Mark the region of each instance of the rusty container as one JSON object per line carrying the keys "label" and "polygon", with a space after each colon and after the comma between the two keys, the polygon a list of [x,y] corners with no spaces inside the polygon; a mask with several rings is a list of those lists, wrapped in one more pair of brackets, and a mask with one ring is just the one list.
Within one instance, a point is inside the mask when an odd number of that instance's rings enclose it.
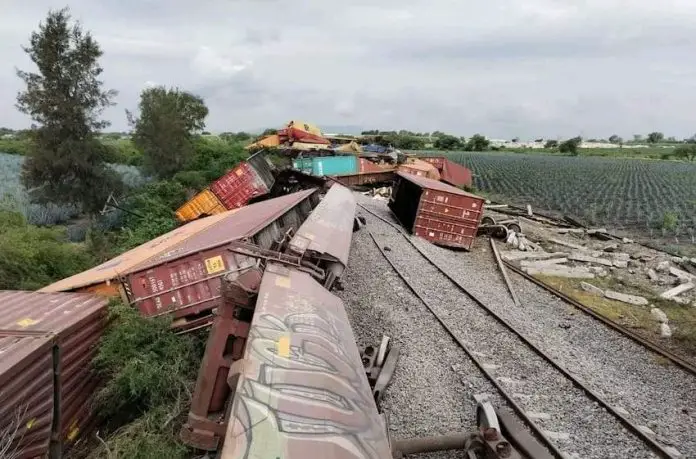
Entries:
{"label": "rusty container", "polygon": [[441,182],[423,177],[399,172],[397,181],[389,203],[389,207],[402,224],[406,228],[414,234],[438,245],[469,250],[473,245],[481,219],[485,200],[480,197]]}
{"label": "rusty container", "polygon": [[217,196],[208,189],[205,189],[184,204],[175,212],[177,219],[181,222],[186,222],[207,216],[218,214],[227,210]]}
{"label": "rusty container", "polygon": [[[96,295],[76,293],[47,293],[12,291],[1,291],[0,296],[0,330],[4,333],[11,333],[27,336],[50,336],[54,345],[51,349],[51,380],[53,404],[56,415],[52,420],[53,449],[67,448],[92,427],[95,419],[91,406],[94,394],[99,384],[99,379],[92,371],[91,362],[96,352],[97,345],[106,327],[107,313],[107,300]],[[36,387],[38,394],[44,389]]]}
{"label": "rusty container", "polygon": [[49,450],[53,419],[54,393],[53,336],[49,334],[35,334],[21,331],[3,330],[0,333],[0,442],[10,440],[6,456],[25,459],[45,456]]}
{"label": "rusty container", "polygon": [[473,178],[471,170],[461,165],[441,156],[437,156],[435,157],[421,157],[422,160],[431,164],[437,168],[440,174],[440,181],[444,182],[456,187],[471,187],[473,183]]}
{"label": "rusty container", "polygon": [[316,204],[316,190],[310,189],[246,206],[230,212],[223,218],[177,244],[132,268],[122,281],[129,302],[138,308],[143,315],[149,317],[165,315],[173,315],[174,327],[183,330],[190,330],[209,325],[213,319],[212,310],[220,304],[220,279],[229,271],[246,266],[248,258],[230,251],[234,241],[249,239],[263,248],[268,248],[288,230],[296,231]]}
{"label": "rusty container", "polygon": [[269,193],[274,184],[274,180],[271,166],[265,158],[265,151],[260,151],[225,174],[210,185],[210,189],[224,205],[229,210],[241,207],[245,205],[251,201]]}

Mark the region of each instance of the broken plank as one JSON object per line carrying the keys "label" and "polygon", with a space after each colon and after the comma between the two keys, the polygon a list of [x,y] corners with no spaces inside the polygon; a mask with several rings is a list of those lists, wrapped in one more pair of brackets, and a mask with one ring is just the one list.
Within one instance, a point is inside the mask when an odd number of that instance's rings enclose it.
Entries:
{"label": "broken plank", "polygon": [[596,275],[586,270],[576,269],[557,269],[561,267],[554,269],[550,267],[548,268],[528,268],[524,269],[527,274],[534,275],[541,275],[555,277],[573,278],[582,279],[594,279]]}
{"label": "broken plank", "polygon": [[555,258],[543,260],[524,260],[520,262],[520,267],[540,267],[551,266],[560,264],[568,262],[568,258],[562,257],[564,258]]}
{"label": "broken plank", "polygon": [[515,306],[519,308],[521,304],[517,295],[513,288],[509,278],[506,270],[500,257],[497,247],[493,238],[491,238],[490,242],[497,264],[502,275]]}

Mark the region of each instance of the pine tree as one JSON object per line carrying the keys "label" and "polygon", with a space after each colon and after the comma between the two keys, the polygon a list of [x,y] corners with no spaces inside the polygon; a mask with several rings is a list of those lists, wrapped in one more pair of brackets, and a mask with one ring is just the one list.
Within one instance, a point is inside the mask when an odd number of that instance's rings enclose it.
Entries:
{"label": "pine tree", "polygon": [[79,205],[84,211],[92,213],[101,208],[110,192],[119,191],[121,184],[117,176],[106,164],[109,152],[94,135],[109,124],[99,118],[104,108],[111,105],[117,92],[103,89],[103,83],[99,78],[103,70],[97,62],[102,55],[101,49],[89,32],[84,32],[79,23],[71,23],[70,11],[66,8],[56,11],[49,11],[47,18],[31,36],[29,46],[23,48],[37,67],[38,73],[17,70],[17,74],[26,84],[26,89],[17,96],[17,108],[32,118],[37,124],[32,131],[33,142],[23,168],[22,181],[35,201]]}

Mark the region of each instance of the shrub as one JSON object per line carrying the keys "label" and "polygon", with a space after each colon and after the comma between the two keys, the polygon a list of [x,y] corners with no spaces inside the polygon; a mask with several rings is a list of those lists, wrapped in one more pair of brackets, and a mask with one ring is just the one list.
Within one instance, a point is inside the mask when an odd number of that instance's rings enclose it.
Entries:
{"label": "shrub", "polygon": [[25,219],[21,214],[14,212],[0,211],[0,289],[11,289],[34,290],[61,279],[87,269],[94,264],[94,260],[83,246],[69,243],[64,227],[42,228],[27,224]]}
{"label": "shrub", "polygon": [[177,434],[188,406],[204,347],[202,337],[194,334],[175,335],[170,327],[171,321],[164,318],[143,318],[136,310],[114,300],[110,305],[111,324],[101,341],[94,363],[96,370],[106,382],[96,395],[97,410],[107,421],[107,427],[111,432],[102,448],[107,448],[113,457],[142,458],[167,458],[186,457],[187,448],[178,441]]}

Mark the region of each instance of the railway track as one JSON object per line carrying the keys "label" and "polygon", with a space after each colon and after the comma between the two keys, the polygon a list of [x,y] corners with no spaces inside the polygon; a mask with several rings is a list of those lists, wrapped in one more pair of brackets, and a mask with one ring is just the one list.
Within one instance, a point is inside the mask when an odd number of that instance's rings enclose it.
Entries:
{"label": "railway track", "polygon": [[381,232],[370,232],[370,236],[381,253],[397,274],[421,301],[496,388],[507,402],[556,457],[606,458],[611,457],[677,457],[674,450],[658,442],[627,416],[567,370],[449,275],[432,259],[410,240],[399,226],[361,205],[366,212],[386,225]]}

